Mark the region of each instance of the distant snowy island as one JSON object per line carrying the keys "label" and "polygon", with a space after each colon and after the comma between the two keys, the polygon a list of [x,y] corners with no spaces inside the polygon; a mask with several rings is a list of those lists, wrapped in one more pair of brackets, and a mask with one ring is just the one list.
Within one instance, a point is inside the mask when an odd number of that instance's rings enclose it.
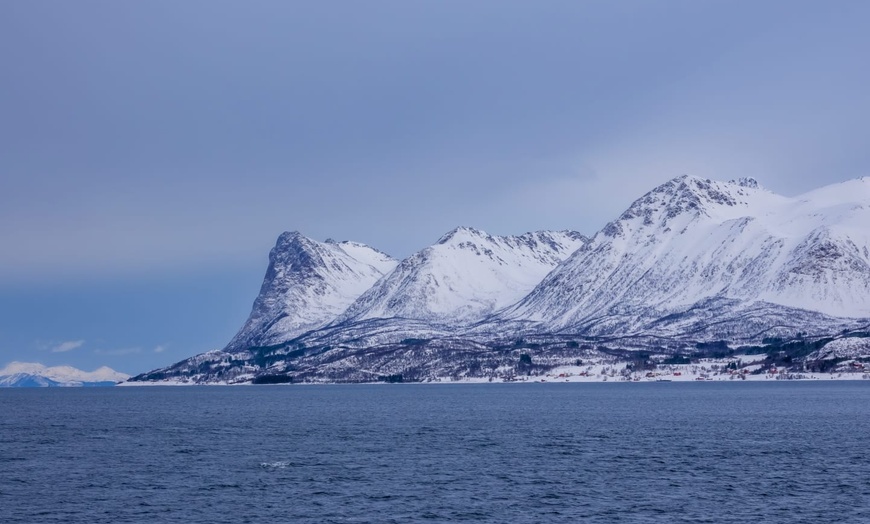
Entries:
{"label": "distant snowy island", "polygon": [[233,384],[383,382],[727,380],[870,378],[870,178],[851,180],[792,197],[773,194],[748,177],[724,182],[682,175],[648,192],[591,238],[574,231],[542,231],[515,236],[497,236],[469,227],[455,228],[430,246],[401,261],[357,242],[316,241],[296,232],[282,233],[271,252],[265,278],[248,320],[227,346],[132,378],[128,384]]}
{"label": "distant snowy island", "polygon": [[0,370],[0,387],[94,387],[113,386],[130,378],[129,376],[106,367],[101,367],[94,371],[88,372],[69,366],[63,366],[47,367],[38,363],[32,363],[12,362]]}

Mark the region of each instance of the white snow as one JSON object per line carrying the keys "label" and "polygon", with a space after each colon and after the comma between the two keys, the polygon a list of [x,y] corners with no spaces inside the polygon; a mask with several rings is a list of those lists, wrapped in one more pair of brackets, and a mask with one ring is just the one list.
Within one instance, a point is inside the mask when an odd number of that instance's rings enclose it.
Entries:
{"label": "white snow", "polygon": [[454,230],[444,236],[435,244],[402,261],[397,268],[364,294],[340,317],[339,321],[384,318],[421,319],[439,322],[470,323],[523,297],[550,271],[584,243],[586,239],[574,232],[539,232],[516,236],[494,236],[472,228],[462,227]]}
{"label": "white snow", "polygon": [[806,357],[806,361],[821,360],[830,360],[840,358],[854,359],[859,358],[870,358],[870,338],[858,338],[851,337],[836,339],[828,343],[820,349],[812,353]]}
{"label": "white snow", "polygon": [[627,363],[598,360],[591,360],[583,365],[565,365],[556,367],[544,373],[538,374],[513,376],[509,381],[499,377],[491,381],[486,377],[465,377],[457,379],[446,377],[437,378],[434,383],[474,383],[497,382],[526,383],[625,382],[693,382],[754,381],[809,380],[870,380],[870,367],[866,370],[846,366],[832,373],[798,372],[786,372],[779,370],[773,372],[753,374],[761,365],[749,365],[737,370],[728,369],[727,366],[747,358],[760,357],[762,361],[766,355],[736,355],[731,357],[719,359],[704,359],[698,363],[678,365],[660,365],[654,370],[633,371],[627,367]]}
{"label": "white snow", "polygon": [[350,241],[344,241],[337,244],[340,249],[359,262],[373,267],[383,275],[393,270],[397,266],[397,261],[388,255],[364,244]]}
{"label": "white snow", "polygon": [[503,318],[542,321],[549,329],[559,329],[591,319],[612,307],[645,309],[660,312],[681,311],[708,298],[735,299],[745,304],[761,301],[813,311],[837,317],[860,318],[870,316],[870,204],[870,179],[859,179],[827,187],[790,199],[757,187],[681,176],[645,195],[549,275],[526,299],[504,313]]}

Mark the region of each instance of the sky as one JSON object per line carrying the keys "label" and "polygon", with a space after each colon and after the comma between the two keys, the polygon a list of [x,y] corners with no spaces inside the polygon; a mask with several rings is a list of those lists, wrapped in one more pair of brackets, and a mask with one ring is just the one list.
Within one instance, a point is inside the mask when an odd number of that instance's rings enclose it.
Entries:
{"label": "sky", "polygon": [[793,196],[820,186],[870,174],[870,66],[870,1],[739,0],[433,1],[284,1],[156,0],[137,2],[44,0],[0,3],[0,364],[16,360],[139,373],[224,345],[244,322],[264,274],[269,250],[282,230],[298,230],[315,239],[357,240],[401,259],[430,244],[456,225],[473,226],[498,235],[545,229],[574,229],[590,236],[651,188],[682,173],[723,180],[752,175],[771,191]]}

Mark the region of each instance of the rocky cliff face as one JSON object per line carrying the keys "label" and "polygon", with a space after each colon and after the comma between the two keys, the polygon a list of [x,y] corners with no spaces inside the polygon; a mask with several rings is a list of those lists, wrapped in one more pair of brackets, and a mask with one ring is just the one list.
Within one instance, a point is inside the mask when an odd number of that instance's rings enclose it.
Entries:
{"label": "rocky cliff face", "polygon": [[281,235],[269,256],[269,263],[264,280],[247,322],[225,348],[228,353],[245,351],[252,347],[275,345],[321,327],[343,312],[351,303],[386,273],[392,270],[397,262],[389,256],[362,244],[351,242],[317,242],[297,232],[289,232]]}

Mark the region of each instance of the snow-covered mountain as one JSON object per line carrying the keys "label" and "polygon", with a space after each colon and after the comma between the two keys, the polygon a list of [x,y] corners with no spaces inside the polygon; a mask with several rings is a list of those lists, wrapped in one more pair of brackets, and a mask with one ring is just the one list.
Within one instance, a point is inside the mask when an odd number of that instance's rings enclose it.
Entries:
{"label": "snow-covered mountain", "polygon": [[662,326],[685,316],[695,319],[719,308],[717,316],[706,320],[711,325],[721,320],[754,325],[750,329],[776,324],[746,319],[745,311],[763,304],[772,311],[778,308],[813,324],[813,319],[870,317],[870,179],[859,179],[823,188],[792,198],[772,194],[750,178],[722,183],[683,175],[662,185],[635,201],[616,221],[610,223],[541,282],[527,297],[499,314],[500,320],[532,321],[535,329],[553,332],[568,331],[599,334],[653,332],[664,336],[674,332]]}
{"label": "snow-covered mountain", "polygon": [[325,325],[339,315],[356,299],[384,275],[396,267],[397,261],[383,253],[363,244],[353,242],[315,241],[297,232],[286,232],[280,235],[269,256],[269,264],[261,289],[246,323],[225,348],[226,352],[244,351],[252,347],[275,345]]}
{"label": "snow-covered mountain", "polygon": [[459,227],[445,234],[437,243],[418,252],[400,263],[398,267],[361,296],[338,318],[334,324],[375,319],[398,319],[424,321],[439,325],[462,326],[478,321],[494,311],[509,305],[522,298],[556,266],[589,240],[577,232],[569,231],[552,232],[542,231],[516,236],[494,236],[473,228]]}
{"label": "snow-covered mountain", "polygon": [[111,386],[128,379],[129,375],[118,372],[104,366],[92,372],[88,372],[69,366],[63,366],[47,367],[38,363],[32,363],[12,362],[0,371],[0,387],[66,387],[89,386]]}
{"label": "snow-covered mountain", "polygon": [[648,192],[590,240],[575,232],[541,232],[509,237],[494,236],[471,228],[456,228],[434,244],[399,263],[374,249],[355,243],[316,242],[294,232],[282,235],[270,256],[269,269],[249,320],[225,350],[206,353],[132,379],[136,381],[263,383],[301,381],[437,380],[441,377],[482,377],[510,379],[516,373],[593,359],[603,362],[631,361],[639,350],[681,360],[726,354],[741,347],[758,353],[772,347],[766,366],[803,365],[806,356],[836,338],[870,338],[870,179],[851,180],[794,197],[775,195],[750,178],[722,183],[683,175]]}

